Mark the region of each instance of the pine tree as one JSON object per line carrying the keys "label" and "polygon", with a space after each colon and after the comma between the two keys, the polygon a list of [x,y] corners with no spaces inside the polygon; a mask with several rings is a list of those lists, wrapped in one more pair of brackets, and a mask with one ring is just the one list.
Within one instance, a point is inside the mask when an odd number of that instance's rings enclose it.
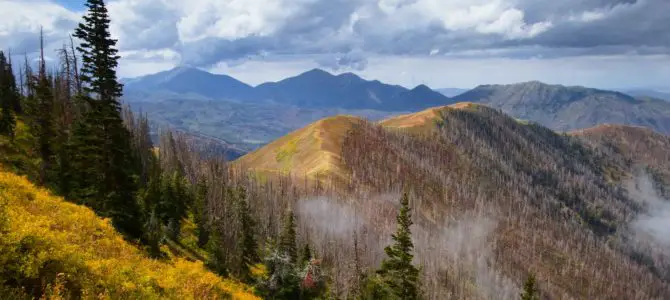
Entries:
{"label": "pine tree", "polygon": [[29,119],[31,132],[36,139],[36,143],[35,147],[41,158],[40,176],[39,180],[40,184],[45,184],[50,183],[53,178],[56,157],[53,149],[56,135],[54,121],[54,98],[51,83],[51,79],[47,76],[44,55],[44,44],[42,31],[40,31],[40,63],[38,75],[33,81],[35,85],[34,106]]}
{"label": "pine tree", "polygon": [[311,260],[312,259],[312,255],[311,250],[309,246],[309,243],[305,243],[300,258],[299,265],[302,267],[306,266]]}
{"label": "pine tree", "polygon": [[295,218],[292,211],[288,211],[284,217],[283,228],[280,237],[279,246],[279,250],[284,253],[288,256],[291,262],[295,264],[297,260],[296,235],[296,229]]}
{"label": "pine tree", "polygon": [[521,300],[539,300],[539,292],[536,286],[536,282],[535,277],[533,274],[529,274],[529,275],[524,284],[523,292],[520,295]]}
{"label": "pine tree", "polygon": [[76,202],[90,207],[99,213],[103,213],[104,207],[103,199],[106,197],[102,189],[104,172],[103,165],[104,156],[101,150],[101,146],[104,141],[102,135],[103,129],[101,123],[94,121],[100,118],[99,114],[98,103],[91,102],[89,111],[85,114],[74,124],[72,137],[68,145],[71,154],[69,176],[72,180],[69,185],[71,198]]}
{"label": "pine tree", "polygon": [[196,186],[196,195],[195,195],[193,211],[194,217],[194,221],[196,225],[196,229],[198,238],[198,246],[202,248],[207,244],[209,237],[209,230],[207,222],[206,208],[207,204],[207,194],[208,192],[207,183],[204,179],[200,179]]}
{"label": "pine tree", "polygon": [[[138,204],[135,198],[137,190],[138,170],[132,151],[129,132],[123,123],[119,99],[122,94],[122,85],[117,81],[116,72],[119,57],[115,48],[116,41],[110,37],[109,26],[110,21],[104,0],[88,0],[86,4],[88,11],[83,17],[84,22],[80,23],[74,34],[81,42],[77,49],[82,57],[82,68],[79,76],[85,93],[82,97],[88,104],[88,109],[81,121],[89,124],[79,124],[80,130],[74,130],[73,153],[85,150],[80,148],[97,148],[98,155],[92,156],[78,153],[75,157],[79,160],[76,164],[86,166],[96,179],[91,181],[86,180],[77,184],[84,193],[97,195],[102,197],[94,200],[102,203],[93,206],[100,208],[99,213],[111,217],[114,224],[119,230],[134,238],[141,237],[142,219]],[[94,138],[76,135],[95,133],[99,134],[99,143],[91,145],[81,143]],[[84,174],[79,174],[81,180]]]}
{"label": "pine tree", "polygon": [[16,84],[12,71],[11,65],[6,58],[4,53],[0,50],[0,108],[2,111],[0,117],[0,134],[8,135],[13,141],[16,121],[15,114],[12,105],[14,97],[18,97],[18,93],[16,93]]}
{"label": "pine tree", "polygon": [[146,239],[146,243],[149,247],[148,252],[153,257],[161,257],[162,255],[160,248],[160,244],[163,238],[163,230],[162,232],[160,221],[155,210],[151,211],[145,225]]}
{"label": "pine tree", "polygon": [[221,232],[222,228],[221,227],[222,220],[214,220],[211,230],[208,242],[206,246],[206,250],[208,251],[209,255],[208,263],[207,264],[209,268],[220,275],[226,275],[227,273],[225,252],[223,246],[223,236]]}
{"label": "pine tree", "polygon": [[256,287],[260,296],[264,299],[287,299],[300,299],[301,290],[300,289],[300,277],[298,273],[298,269],[285,252],[270,243],[265,256],[263,262],[267,269],[268,275],[266,279],[260,281]]}
{"label": "pine tree", "polygon": [[238,241],[238,249],[240,249],[240,269],[237,275],[240,279],[248,281],[251,279],[251,267],[261,260],[258,253],[258,245],[255,234],[256,221],[252,217],[248,202],[247,201],[246,191],[240,186],[237,191],[236,203],[236,214],[240,227],[240,231]]}
{"label": "pine tree", "polygon": [[405,299],[407,300],[419,298],[419,270],[412,264],[413,254],[412,255],[413,248],[410,227],[413,224],[411,218],[411,211],[409,207],[409,201],[408,194],[404,193],[401,199],[401,207],[397,217],[397,228],[396,233],[392,235],[393,244],[385,248],[385,252],[388,256],[382,263],[381,268],[376,272],[380,275],[383,282],[391,291],[395,299]]}
{"label": "pine tree", "polygon": [[17,85],[16,78],[14,72],[12,60],[12,55],[10,51],[7,57],[7,75],[11,89],[11,99],[10,103],[14,114],[19,115],[23,113],[21,102],[21,95],[19,85]]}

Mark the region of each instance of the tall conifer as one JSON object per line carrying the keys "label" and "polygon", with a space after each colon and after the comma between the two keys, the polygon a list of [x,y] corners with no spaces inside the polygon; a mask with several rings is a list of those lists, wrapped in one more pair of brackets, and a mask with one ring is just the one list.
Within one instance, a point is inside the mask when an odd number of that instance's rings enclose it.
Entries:
{"label": "tall conifer", "polygon": [[524,287],[522,292],[520,295],[520,299],[523,300],[539,300],[539,293],[537,289],[536,284],[535,276],[532,274],[530,274],[524,284]]}
{"label": "tall conifer", "polygon": [[280,237],[279,246],[279,250],[288,256],[291,262],[291,263],[295,264],[297,261],[296,231],[295,218],[293,212],[289,210],[284,217],[283,228]]}
{"label": "tall conifer", "polygon": [[4,134],[10,136],[13,140],[15,125],[15,115],[12,106],[13,98],[18,97],[18,93],[14,94],[16,82],[12,80],[13,76],[11,67],[4,53],[0,50],[0,108],[2,111],[0,117],[0,134]]}
{"label": "tall conifer", "polygon": [[[141,215],[135,197],[137,190],[137,165],[133,160],[129,133],[122,120],[119,98],[122,94],[122,85],[118,82],[115,69],[118,65],[119,57],[115,48],[117,41],[111,38],[109,30],[110,21],[107,9],[103,0],[88,0],[86,4],[88,10],[75,32],[74,36],[81,41],[77,49],[80,53],[82,61],[82,68],[79,76],[83,86],[84,97],[89,104],[88,110],[80,122],[78,129],[74,131],[72,146],[75,153],[72,164],[79,165],[88,169],[75,172],[91,173],[96,179],[78,184],[81,192],[102,197],[94,201],[103,202],[94,206],[100,208],[99,212],[112,218],[113,222],[119,229],[132,237],[141,237]],[[94,137],[81,135],[96,134],[100,134],[98,143],[94,145],[87,144]],[[90,156],[79,152],[81,148],[87,149],[89,153],[97,150],[98,155]]]}
{"label": "tall conifer", "polygon": [[54,121],[54,98],[51,83],[51,79],[47,75],[44,54],[44,43],[42,30],[40,33],[40,62],[38,75],[33,81],[35,85],[34,90],[35,92],[34,105],[30,119],[30,125],[31,131],[36,140],[36,152],[39,153],[41,159],[40,176],[39,180],[41,184],[48,184],[53,178],[53,168],[55,164],[55,159],[53,147],[55,134]]}
{"label": "tall conifer", "polygon": [[401,199],[401,207],[397,217],[397,230],[392,236],[393,244],[385,248],[388,258],[383,261],[381,267],[377,272],[382,278],[383,283],[388,287],[396,299],[410,300],[419,298],[419,270],[412,264],[413,254],[413,243],[411,237],[410,227],[413,223],[411,217],[411,210],[409,207],[409,201],[408,194],[404,193]]}
{"label": "tall conifer", "polygon": [[237,191],[236,204],[236,213],[240,227],[238,242],[238,247],[240,250],[240,265],[238,277],[244,280],[251,280],[251,267],[256,263],[260,261],[258,250],[258,245],[255,234],[255,229],[256,223],[251,214],[251,210],[247,201],[246,191],[240,186]]}

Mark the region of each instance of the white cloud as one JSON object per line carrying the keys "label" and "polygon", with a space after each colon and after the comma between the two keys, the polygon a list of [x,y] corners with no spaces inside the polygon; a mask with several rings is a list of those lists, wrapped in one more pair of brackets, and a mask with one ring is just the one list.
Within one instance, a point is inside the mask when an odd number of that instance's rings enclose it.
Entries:
{"label": "white cloud", "polygon": [[411,4],[398,0],[380,0],[380,8],[387,14],[393,16],[403,15],[415,17],[413,23],[420,22],[440,21],[446,30],[474,30],[480,33],[491,34],[498,34],[511,39],[531,37],[545,31],[551,26],[551,22],[542,22],[527,24],[524,18],[524,12],[514,7],[512,1],[496,0],[456,0],[452,1],[430,0],[416,0]]}
{"label": "white cloud", "polygon": [[46,33],[63,29],[58,26],[65,21],[78,21],[79,15],[49,1],[31,0],[0,0],[0,21],[0,36],[8,36],[15,32],[38,32],[41,25]]}
{"label": "white cloud", "polygon": [[569,18],[570,21],[589,22],[600,20],[606,17],[606,13],[602,11],[586,11],[576,16],[572,14]]}
{"label": "white cloud", "polygon": [[[555,82],[585,80],[601,86],[609,80],[617,84],[625,79],[631,81],[667,82],[667,72],[658,67],[666,62],[650,65],[651,55],[670,54],[668,31],[660,30],[670,17],[660,12],[670,7],[668,0],[641,0],[633,3],[623,0],[613,0],[606,5],[599,0],[292,0],[109,0],[108,5],[112,20],[112,35],[117,38],[123,59],[120,70],[124,75],[148,73],[180,64],[187,64],[207,68],[235,70],[258,63],[280,67],[286,64],[286,57],[301,61],[300,65],[320,65],[337,71],[371,69],[370,72],[393,82],[412,80],[403,84],[433,82],[443,70],[430,71],[427,67],[441,59],[437,64],[451,70],[455,65],[490,71],[486,73],[465,72],[465,77],[436,83],[443,86],[470,85],[475,82],[494,82],[531,77]],[[38,26],[44,25],[50,49],[62,44],[80,19],[80,13],[69,11],[50,0],[0,0],[0,48],[11,48],[18,53],[36,50]],[[597,62],[598,67],[605,68],[611,63],[613,74],[590,72],[584,67],[603,55],[633,58],[642,62],[629,68],[640,70],[643,76],[631,78],[631,73],[620,68],[623,62]],[[584,65],[566,64],[577,69],[575,76],[562,76],[557,70],[572,73],[564,66],[551,65],[579,60]],[[280,70],[257,75],[248,72],[249,77],[262,77],[266,74],[292,74]],[[394,68],[377,63],[382,60]],[[483,65],[491,63],[495,70]]]}

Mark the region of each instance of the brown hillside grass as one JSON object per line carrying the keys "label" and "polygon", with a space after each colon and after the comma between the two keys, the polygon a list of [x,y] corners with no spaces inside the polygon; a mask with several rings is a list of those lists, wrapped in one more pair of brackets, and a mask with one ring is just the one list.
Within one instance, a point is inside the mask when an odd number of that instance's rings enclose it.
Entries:
{"label": "brown hillside grass", "polygon": [[346,171],[342,169],[340,155],[342,143],[347,134],[355,125],[366,122],[360,118],[349,116],[336,116],[321,120],[293,132],[271,143],[264,147],[246,155],[234,162],[234,166],[244,169],[250,169],[260,173],[273,174],[290,174],[302,177],[313,178],[327,174],[337,177],[344,177]]}

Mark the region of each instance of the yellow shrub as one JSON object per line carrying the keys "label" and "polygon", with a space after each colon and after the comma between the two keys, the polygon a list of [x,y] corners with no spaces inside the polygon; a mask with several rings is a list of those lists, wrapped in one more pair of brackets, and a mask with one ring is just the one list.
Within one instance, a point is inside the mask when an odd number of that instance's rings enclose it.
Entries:
{"label": "yellow shrub", "polygon": [[26,178],[0,171],[0,217],[6,221],[4,230],[0,227],[0,288],[4,281],[36,288],[48,298],[59,298],[66,294],[98,299],[217,299],[229,297],[236,299],[259,299],[252,295],[249,287],[237,282],[223,279],[205,269],[203,262],[193,262],[178,258],[167,260],[155,260],[148,258],[135,246],[128,243],[114,230],[109,220],[99,218],[90,209],[66,202],[62,199],[32,185]]}

